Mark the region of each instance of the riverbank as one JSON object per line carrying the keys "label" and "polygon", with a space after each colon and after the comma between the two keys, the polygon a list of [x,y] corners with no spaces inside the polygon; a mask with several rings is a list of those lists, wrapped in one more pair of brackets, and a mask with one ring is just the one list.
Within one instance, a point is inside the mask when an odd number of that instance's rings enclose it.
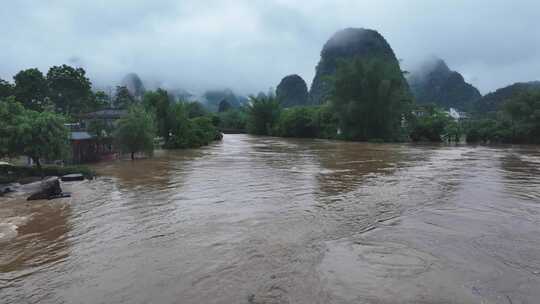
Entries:
{"label": "riverbank", "polygon": [[59,177],[70,174],[75,174],[80,173],[87,179],[93,179],[96,175],[96,173],[88,167],[79,165],[77,166],[43,166],[42,171],[35,167],[16,165],[4,165],[0,165],[0,185],[14,183],[19,183],[24,184],[40,180],[42,176],[54,176]]}

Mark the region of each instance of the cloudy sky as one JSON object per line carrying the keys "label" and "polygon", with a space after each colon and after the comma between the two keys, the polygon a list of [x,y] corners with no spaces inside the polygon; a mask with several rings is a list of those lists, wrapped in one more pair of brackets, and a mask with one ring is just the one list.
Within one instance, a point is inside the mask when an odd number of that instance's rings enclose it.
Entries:
{"label": "cloudy sky", "polygon": [[245,94],[267,91],[271,87],[275,87],[283,76],[294,73],[300,74],[310,85],[322,45],[337,30],[347,27],[364,27],[378,30],[390,43],[405,69],[409,69],[421,60],[435,55],[445,59],[451,68],[460,72],[484,93],[515,82],[540,79],[540,0],[303,0],[162,0],[148,1],[126,0],[5,0],[0,11],[1,32],[0,39],[0,78],[9,79],[19,70],[36,66],[45,73],[49,66],[65,63],[84,67],[96,86],[116,85],[127,72],[137,72],[149,86],[158,85],[170,88],[180,87],[196,92],[209,88],[231,88]]}

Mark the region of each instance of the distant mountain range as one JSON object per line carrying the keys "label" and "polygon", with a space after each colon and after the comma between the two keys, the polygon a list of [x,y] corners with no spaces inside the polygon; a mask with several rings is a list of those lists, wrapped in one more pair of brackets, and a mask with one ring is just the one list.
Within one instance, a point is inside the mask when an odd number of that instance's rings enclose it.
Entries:
{"label": "distant mountain range", "polygon": [[[361,28],[347,28],[335,33],[323,46],[320,60],[316,67],[316,73],[309,92],[305,81],[300,76],[295,74],[284,77],[276,88],[276,96],[284,107],[304,105],[319,105],[328,101],[332,88],[328,79],[334,75],[340,62],[356,58],[366,59],[373,58],[385,59],[399,67],[399,63],[390,45],[381,34],[374,30]],[[518,93],[531,89],[540,89],[540,81],[517,83],[497,90],[484,96],[458,72],[450,69],[444,60],[437,58],[433,58],[424,62],[420,67],[411,71],[406,77],[412,94],[418,104],[432,103],[446,109],[453,108],[459,110],[480,113],[486,113],[496,111],[504,101]],[[169,93],[177,100],[199,101],[211,111],[217,111],[220,103],[224,100],[233,107],[239,107],[248,103],[248,97],[236,94],[230,89],[209,90],[200,95],[193,94],[183,89],[168,89]],[[125,76],[121,84],[126,86],[133,95],[141,97],[145,89],[143,83],[135,73],[131,73]]]}

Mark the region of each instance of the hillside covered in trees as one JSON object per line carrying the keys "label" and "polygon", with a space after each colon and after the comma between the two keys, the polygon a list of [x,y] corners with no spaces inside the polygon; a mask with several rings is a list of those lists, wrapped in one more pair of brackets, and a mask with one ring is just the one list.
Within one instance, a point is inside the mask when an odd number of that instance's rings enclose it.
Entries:
{"label": "hillside covered in trees", "polygon": [[481,114],[492,113],[498,110],[506,101],[515,97],[523,93],[529,92],[531,91],[540,90],[540,81],[533,81],[531,82],[517,83],[498,89],[495,91],[487,94],[477,101],[474,105],[474,111],[478,114],[483,115]]}
{"label": "hillside covered in trees", "polygon": [[283,78],[279,84],[276,89],[276,96],[279,101],[283,107],[300,106],[309,104],[309,95],[306,83],[303,78],[298,75],[294,74],[295,75],[289,75]]}
{"label": "hillside covered in trees", "polygon": [[444,109],[455,108],[463,111],[471,109],[474,102],[478,101],[482,97],[477,88],[466,82],[461,74],[455,71],[452,71],[442,59],[436,58],[425,62],[418,68],[410,73],[407,78],[412,92],[418,104],[427,104],[432,103]]}
{"label": "hillside covered in trees", "polygon": [[321,58],[316,68],[316,73],[311,86],[310,93],[311,103],[316,105],[325,103],[331,94],[332,88],[332,83],[327,78],[334,76],[341,61],[348,61],[354,59],[370,60],[376,58],[382,60],[395,67],[399,67],[399,63],[391,47],[383,36],[374,30],[359,28],[347,28],[336,33],[326,42],[321,52]]}

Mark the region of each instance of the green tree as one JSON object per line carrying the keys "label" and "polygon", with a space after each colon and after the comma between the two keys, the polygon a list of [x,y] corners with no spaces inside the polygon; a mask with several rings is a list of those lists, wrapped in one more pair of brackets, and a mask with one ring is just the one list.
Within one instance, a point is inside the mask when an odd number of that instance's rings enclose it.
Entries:
{"label": "green tree", "polygon": [[408,87],[398,66],[382,59],[365,60],[357,58],[349,61],[342,61],[337,70],[335,76],[331,79],[333,83],[332,100],[345,139],[358,140],[381,139],[388,140],[397,140],[401,133],[401,124],[403,116],[410,111],[411,99]]}
{"label": "green tree", "polygon": [[69,130],[64,126],[65,120],[61,115],[49,112],[39,112],[26,109],[12,97],[0,102],[0,156],[13,156],[24,155],[30,157],[35,163],[38,169],[42,172],[42,168],[41,163],[43,159],[51,160],[62,159],[66,157],[69,149]]}
{"label": "green tree", "polygon": [[487,142],[496,142],[501,141],[500,125],[498,121],[494,119],[481,119],[468,122],[465,128],[466,139],[468,143]]}
{"label": "green tree", "polygon": [[35,163],[39,171],[42,171],[41,161],[44,159],[48,160],[65,159],[69,150],[69,130],[64,126],[65,120],[61,115],[49,112],[39,112],[27,110],[24,121],[21,125],[19,135],[22,141],[23,150],[21,154],[30,157]]}
{"label": "green tree", "polygon": [[452,136],[454,140],[456,136],[459,137],[458,130],[454,129],[458,127],[453,124],[454,123],[451,117],[446,113],[439,109],[427,107],[421,116],[409,122],[412,125],[410,135],[411,140],[416,141],[425,141],[440,142],[445,138]]}
{"label": "green tree", "polygon": [[463,131],[462,127],[460,123],[452,119],[448,121],[447,125],[446,125],[443,133],[443,137],[446,141],[451,142],[459,143],[462,135],[463,135]]}
{"label": "green tree", "polygon": [[86,106],[86,110],[91,111],[96,111],[110,107],[111,103],[111,98],[108,94],[103,91],[98,91],[94,93],[93,93],[91,97],[90,101],[87,107]]}
{"label": "green tree", "polygon": [[511,142],[532,143],[540,143],[540,90],[524,92],[515,96],[504,103],[501,110],[502,118],[504,120],[510,125],[511,131]]}
{"label": "green tree", "polygon": [[74,113],[79,113],[91,110],[90,104],[92,100],[93,95],[91,91],[91,82],[86,76],[86,71],[82,68],[76,68],[66,65],[59,66],[54,66],[50,68],[47,74],[47,80],[49,91],[49,96],[52,102],[55,104],[57,111],[68,115]]}
{"label": "green tree", "polygon": [[317,137],[322,138],[330,139],[335,138],[339,135],[337,133],[338,129],[339,121],[336,114],[333,110],[332,106],[328,104],[324,104],[316,107],[316,112],[314,113],[315,117],[313,119],[318,131],[317,132]]}
{"label": "green tree", "polygon": [[170,135],[165,143],[165,147],[171,149],[175,149],[188,148],[192,147],[191,145],[193,134],[192,136],[191,130],[193,126],[188,118],[186,107],[184,103],[180,102],[172,105],[168,114],[169,128]]}
{"label": "green tree", "polygon": [[116,89],[116,93],[114,99],[114,106],[119,109],[127,109],[135,104],[135,102],[136,102],[134,97],[125,86],[117,86]]}
{"label": "green tree", "polygon": [[128,114],[119,120],[114,135],[116,141],[122,152],[131,154],[131,159],[134,160],[136,152],[144,152],[149,155],[153,155],[153,145],[155,134],[156,134],[154,120],[151,114],[146,111],[142,106],[133,106],[129,108]]}
{"label": "green tree", "polygon": [[203,116],[208,115],[208,111],[205,108],[201,103],[194,101],[196,102],[186,102],[186,108],[189,119],[190,118],[202,117]]}
{"label": "green tree", "polygon": [[317,120],[317,107],[311,107],[299,106],[297,107],[288,108],[283,110],[280,116],[276,127],[275,128],[275,135],[287,137],[301,137],[310,138],[317,137],[318,133]]}
{"label": "green tree", "polygon": [[171,99],[167,91],[162,89],[158,89],[157,91],[147,91],[144,95],[143,100],[143,104],[149,112],[154,114],[157,130],[157,134],[161,137],[166,141],[168,141],[172,122],[171,121],[172,117],[170,113],[172,104]]}
{"label": "green tree", "polygon": [[219,127],[222,129],[246,130],[247,113],[246,113],[245,109],[240,108],[238,109],[233,109],[220,113],[219,114]]}
{"label": "green tree", "polygon": [[48,95],[48,89],[47,82],[43,74],[37,68],[33,68],[21,71],[14,76],[15,85],[14,92],[17,101],[20,101],[26,108],[39,111],[42,110],[42,106],[45,102],[46,98]]}
{"label": "green tree", "polygon": [[26,122],[25,115],[27,110],[23,106],[21,103],[15,101],[15,97],[11,96],[0,100],[0,157],[11,157],[21,155],[23,148],[22,142],[20,137],[21,131],[20,129],[23,123]]}
{"label": "green tree", "polygon": [[279,118],[281,111],[281,107],[275,96],[261,94],[257,97],[251,96],[250,101],[246,109],[247,115],[247,122],[246,124],[248,132],[252,134],[263,135],[271,135],[273,129]]}
{"label": "green tree", "polygon": [[540,90],[531,89],[515,94],[502,102],[495,114],[468,122],[466,128],[467,142],[492,142],[515,143],[540,143]]}
{"label": "green tree", "polygon": [[201,116],[203,117],[198,117],[191,119],[191,124],[192,122],[193,130],[192,128],[194,134],[193,139],[191,146],[196,147],[207,145],[213,141],[217,139],[218,132],[212,121],[211,117],[207,116]]}
{"label": "green tree", "polygon": [[14,95],[14,86],[10,83],[2,79],[0,79],[0,99],[1,99]]}

